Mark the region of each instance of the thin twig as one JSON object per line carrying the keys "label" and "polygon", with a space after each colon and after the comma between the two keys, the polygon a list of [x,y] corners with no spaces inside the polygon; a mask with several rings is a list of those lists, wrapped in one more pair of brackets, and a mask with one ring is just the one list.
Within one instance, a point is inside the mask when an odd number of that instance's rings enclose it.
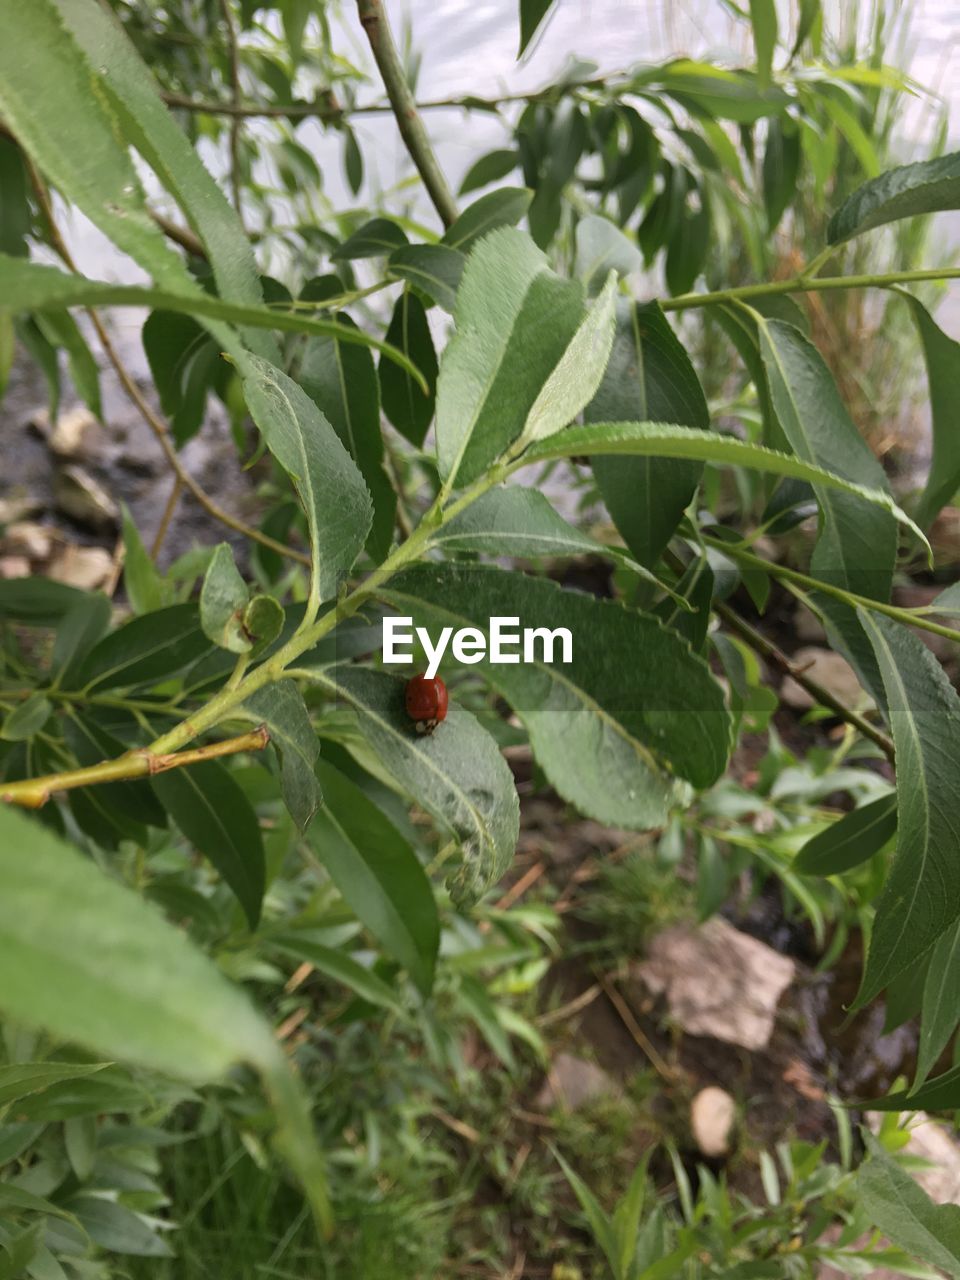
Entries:
{"label": "thin twig", "polygon": [[824,686],[811,677],[771,641],[721,600],[713,605],[715,611],[730,629],[734,631],[755,651],[765,657],[808,692],[815,702],[833,712],[836,716],[852,726],[878,746],[893,764],[895,760],[895,749],[891,739],[862,715],[844,703]]}
{"label": "thin twig", "polygon": [[227,31],[233,111],[231,112],[230,127],[231,181],[234,206],[242,225],[242,192],[240,168],[240,136],[242,124],[242,117],[237,110],[241,105],[241,94],[239,48],[239,42],[237,30],[229,0],[220,0],[220,7]]}
{"label": "thin twig", "polygon": [[183,483],[179,475],[175,473],[169,496],[151,547],[151,558],[155,563],[158,558],[183,489]]}
{"label": "thin twig", "polygon": [[255,730],[241,736],[178,752],[159,754],[144,748],[138,748],[115,759],[76,769],[5,784],[0,794],[0,801],[26,808],[41,808],[54,793],[88,786],[147,777],[204,761],[237,753],[259,751],[269,743],[270,735],[264,725]]}
{"label": "thin twig", "polygon": [[156,224],[170,240],[177,244],[192,256],[202,259],[207,259],[206,249],[199,237],[189,228],[184,227],[156,210],[150,209],[148,214]]}
{"label": "thin twig", "polygon": [[672,1084],[677,1082],[678,1073],[668,1065],[647,1037],[627,1004],[616,988],[605,975],[595,970],[595,976],[604,993],[622,1020],[628,1032],[662,1078]]}
{"label": "thin twig", "polygon": [[[201,506],[213,519],[282,556],[309,566],[311,557],[272,538],[227,512],[214,501],[183,466],[173,444],[166,424],[149,404],[119,356],[96,310],[88,307],[87,312],[104,352],[114,369],[126,393],[137,408],[154,435],[173,473]],[[55,221],[48,190],[31,160],[24,154],[37,200],[48,226],[52,246],[69,270],[76,271],[76,265]]]}
{"label": "thin twig", "polygon": [[403,140],[428,193],[444,225],[448,228],[457,220],[458,214],[456,203],[431,145],[406,78],[400,57],[394,41],[382,0],[357,0],[359,19],[366,33]]}

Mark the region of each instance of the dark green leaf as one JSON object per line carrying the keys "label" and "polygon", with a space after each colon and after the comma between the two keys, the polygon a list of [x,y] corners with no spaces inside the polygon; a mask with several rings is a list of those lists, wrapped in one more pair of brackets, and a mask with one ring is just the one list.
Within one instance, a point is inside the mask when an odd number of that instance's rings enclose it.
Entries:
{"label": "dark green leaf", "polygon": [[456,301],[456,296],[465,264],[464,254],[444,245],[408,245],[393,251],[388,261],[388,270],[418,289],[447,311],[453,313]]}
{"label": "dark green leaf", "polygon": [[57,626],[67,613],[88,599],[87,593],[54,580],[37,576],[28,578],[0,579],[0,615],[4,620],[20,622],[32,626]]}
{"label": "dark green leaf", "polygon": [[335,596],[342,576],[349,571],[363,546],[371,526],[372,502],[360,472],[329,422],[303,390],[276,367],[256,357],[249,357],[243,376],[244,394],[252,415],[273,454],[292,479],[305,510],[310,531],[313,572],[312,594],[315,603]]}
{"label": "dark green leaf", "polygon": [[406,370],[390,361],[380,360],[378,370],[383,411],[396,430],[417,448],[421,446],[434,413],[438,363],[425,312],[421,302],[411,291],[405,290],[397,300],[385,340],[400,351],[420,370],[428,385],[428,394],[422,389]]}
{"label": "dark green leaf", "polygon": [[198,606],[192,602],[172,606],[131,620],[96,644],[81,664],[76,677],[76,684],[102,689],[117,688],[157,681],[175,673],[204,653],[209,643],[200,628]]}
{"label": "dark green leaf", "polygon": [[26,238],[31,227],[31,217],[28,195],[28,177],[20,149],[12,138],[4,137],[0,139],[0,251],[15,256],[25,256],[28,250]]}
{"label": "dark green leaf", "polygon": [[520,39],[517,57],[521,57],[546,16],[555,0],[519,0],[520,18]]}
{"label": "dark green leaf", "polygon": [[53,1084],[63,1080],[71,1080],[101,1071],[107,1065],[103,1063],[78,1063],[53,1061],[49,1062],[32,1062],[11,1064],[0,1067],[0,1108],[29,1095],[43,1091]]}
{"label": "dark green leaf", "polygon": [[878,902],[862,984],[852,1008],[860,1008],[929,948],[960,916],[960,880],[953,872],[960,833],[960,814],[954,801],[960,770],[960,700],[939,664],[916,634],[877,615],[858,610],[860,621],[873,646],[885,687],[896,754],[898,817],[898,849]]}
{"label": "dark green leaf", "polygon": [[325,803],[314,825],[310,839],[335,884],[356,915],[385,948],[405,968],[424,995],[430,994],[440,933],[436,907],[431,886],[411,846],[357,785],[328,765],[321,764],[318,770]]}
{"label": "dark green leaf", "polygon": [[280,757],[282,791],[285,804],[301,831],[309,826],[321,802],[321,795],[314,768],[319,749],[318,741],[301,695],[291,680],[273,682],[259,690],[246,701],[244,707],[256,723],[264,723],[270,734],[271,742]]}
{"label": "dark green leaf", "polygon": [[443,244],[464,254],[469,253],[476,243],[497,228],[515,226],[529,209],[533,193],[527,188],[500,188],[481,197],[467,208],[443,236]]}
{"label": "dark green leaf", "polygon": [[395,248],[408,243],[406,234],[398,224],[385,218],[375,218],[364,224],[333,252],[332,257],[333,261],[347,261],[365,258],[388,257]]}
{"label": "dark green leaf", "polygon": [[[656,302],[639,306],[622,300],[618,307],[616,335],[610,360],[597,394],[584,411],[586,423],[623,420],[662,421],[705,430],[710,422],[705,397],[690,360]],[[593,467],[601,493],[621,536],[639,562],[649,568],[656,564],[697,488],[702,468],[701,463],[649,456],[633,459],[624,456],[594,459]]]}
{"label": "dark green leaf", "polygon": [[426,810],[458,840],[464,857],[451,888],[460,899],[476,899],[501,878],[513,858],[519,829],[519,807],[512,775],[491,737],[467,711],[453,703],[446,719],[433,735],[417,735],[404,707],[405,682],[379,671],[344,666],[315,674],[315,679],[337,693],[355,709],[360,729],[387,771]]}
{"label": "dark green leaf", "polygon": [[[146,781],[129,781],[99,785],[82,794],[92,796],[114,822],[123,825],[122,820],[126,819],[128,823],[147,824],[163,828],[167,825],[165,812]],[[65,741],[81,765],[90,766],[105,760],[119,758],[128,748],[94,719],[95,711],[90,710],[81,715],[68,716],[63,725]]]}
{"label": "dark green leaf", "polygon": [[173,1256],[173,1251],[145,1218],[120,1203],[97,1196],[75,1196],[65,1201],[65,1207],[75,1215],[92,1240],[104,1248],[118,1254],[158,1258]]}
{"label": "dark green leaf", "polygon": [[141,335],[144,349],[163,409],[170,422],[176,444],[180,447],[198,433],[203,421],[209,392],[213,390],[222,364],[218,345],[204,328],[189,316],[173,312],[154,311],[144,323]]}
{"label": "dark green leaf", "polygon": [[960,208],[960,151],[934,159],[894,168],[868,181],[849,197],[831,219],[827,233],[828,243],[835,244],[892,221],[921,214]]}
{"label": "dark green leaf", "polygon": [[667,598],[653,611],[667,627],[674,630],[688,641],[695,652],[702,652],[706,639],[714,590],[714,575],[707,555],[692,559],[674,589],[679,597],[689,602],[691,609],[684,609],[676,598]]}
{"label": "dark green leaf", "polygon": [[960,403],[957,392],[960,381],[960,343],[949,337],[941,330],[919,300],[909,295],[904,295],[908,299],[923,347],[929,385],[932,431],[932,454],[928,478],[917,509],[917,521],[923,526],[928,526],[944,505],[950,502],[960,485]]}
{"label": "dark green leaf", "polygon": [[34,692],[6,714],[0,727],[0,738],[10,742],[30,740],[42,729],[53,712],[53,707],[49,700],[38,692]]}
{"label": "dark green leaf", "polygon": [[804,874],[825,876],[839,874],[860,865],[882,849],[892,839],[897,829],[897,801],[895,795],[889,794],[874,800],[847,814],[805,844],[793,863],[793,869]]}
{"label": "dark green leaf", "polygon": [[461,183],[459,194],[464,195],[504,178],[519,166],[519,158],[516,151],[509,149],[500,149],[489,152],[473,164]]}
{"label": "dark green leaf", "polygon": [[136,614],[148,613],[160,609],[164,602],[163,583],[154,563],[143,544],[138,530],[128,509],[124,505],[122,527],[124,551],[124,571],[123,576],[124,588],[131,607]]}
{"label": "dark green leaf", "polygon": [[152,781],[157,797],[185,836],[213,864],[240,902],[252,930],[257,928],[265,884],[264,853],[257,816],[243,790],[223,765],[214,759],[157,774]]}
{"label": "dark green leaf", "polygon": [[857,1173],[857,1191],[863,1208],[871,1221],[891,1240],[905,1250],[944,1270],[952,1277],[960,1277],[960,1207],[953,1204],[937,1205],[909,1174],[888,1156],[876,1151]]}
{"label": "dark green leaf", "polygon": [[354,131],[348,124],[344,129],[344,169],[350,191],[355,197],[361,188],[363,181],[363,157]]}
{"label": "dark green leaf", "polygon": [[795,198],[801,155],[800,133],[796,126],[775,118],[769,122],[762,171],[762,181],[768,228],[771,232],[776,229],[786,209]]}
{"label": "dark green leaf", "polygon": [[274,597],[263,594],[255,594],[249,601],[243,611],[243,629],[252,644],[251,655],[257,657],[272,645],[282,633],[285,621],[285,611]]}
{"label": "dark green leaf", "polygon": [[243,613],[249,598],[249,589],[236,568],[231,547],[224,542],[218,545],[205,574],[199,602],[201,626],[206,637],[217,646],[237,654],[249,652],[253,644],[243,628]]}
{"label": "dark green leaf", "polygon": [[99,371],[97,363],[76,323],[67,311],[51,311],[44,314],[38,314],[35,322],[51,344],[67,352],[71,379],[79,396],[97,418],[102,417]]}
{"label": "dark green leaf", "polygon": [[386,1008],[403,1017],[405,1012],[393,989],[382,979],[342,951],[321,945],[296,933],[273,935],[270,940],[272,946],[302,961],[308,962],[321,972],[347,987],[370,1004]]}
{"label": "dark green leaf", "polygon": [[932,949],[923,992],[916,1073],[912,1088],[915,1090],[922,1086],[950,1041],[960,1018],[960,923],[956,923],[943,933]]}

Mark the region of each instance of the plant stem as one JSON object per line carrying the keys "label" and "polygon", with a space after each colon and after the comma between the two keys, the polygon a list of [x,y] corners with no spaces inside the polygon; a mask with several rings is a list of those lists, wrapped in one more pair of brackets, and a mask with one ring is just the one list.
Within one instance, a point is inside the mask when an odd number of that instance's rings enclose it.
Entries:
{"label": "plant stem", "polygon": [[445,227],[451,226],[458,217],[457,206],[430,142],[405,75],[403,67],[389,24],[382,0],[357,0],[358,16],[367,36],[403,140],[428,193]]}
{"label": "plant stem", "polygon": [[178,504],[183,488],[183,483],[179,475],[175,473],[170,493],[151,547],[151,559],[155,562],[157,561],[174,513]]}
{"label": "plant stem", "polygon": [[136,749],[115,759],[90,766],[5,784],[0,794],[1,801],[27,808],[41,808],[53,793],[104,783],[137,779],[226,755],[262,750],[270,740],[268,730],[262,726],[243,735],[178,753],[157,753],[148,749]]}
{"label": "plant stem", "polygon": [[[662,311],[679,311],[723,303],[745,301],[753,298],[798,292],[810,292],[877,287],[882,288],[898,284],[936,281],[960,277],[960,267],[942,267],[873,274],[814,277],[805,272],[785,280],[738,287],[711,293],[688,293],[664,300],[661,304]],[[819,260],[815,259],[813,264],[819,265]]]}
{"label": "plant stem", "polygon": [[893,764],[895,758],[894,746],[889,737],[863,716],[845,704],[824,686],[806,674],[803,669],[795,665],[782,650],[721,600],[713,605],[714,610],[731,631],[735,631],[752,649],[772,662],[782,671],[808,692],[818,704],[828,709],[877,745]]}

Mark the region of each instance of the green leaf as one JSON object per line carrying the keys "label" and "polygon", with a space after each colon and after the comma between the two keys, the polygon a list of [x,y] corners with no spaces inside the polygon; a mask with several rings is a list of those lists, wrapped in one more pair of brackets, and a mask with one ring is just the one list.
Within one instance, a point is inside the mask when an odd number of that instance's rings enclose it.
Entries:
{"label": "green leaf", "polygon": [[386,342],[404,354],[412,366],[420,370],[426,382],[426,392],[410,375],[408,371],[395,363],[381,359],[378,368],[382,407],[387,418],[400,434],[417,448],[421,446],[434,413],[438,367],[437,358],[423,304],[410,290],[405,290],[397,300],[386,336]]}
{"label": "green leaf", "polygon": [[482,239],[495,229],[515,226],[525,214],[534,194],[526,188],[503,187],[482,196],[465,210],[443,236],[442,244],[466,254]]}
{"label": "green leaf", "polygon": [[745,442],[730,436],[666,424],[646,422],[621,422],[569,428],[531,446],[515,464],[516,468],[555,458],[585,455],[593,457],[610,455],[655,456],[739,465],[763,472],[805,480],[827,489],[836,489],[873,504],[897,519],[925,543],[922,532],[885,491],[867,488],[799,458]]}
{"label": "green leaf", "polygon": [[[204,166],[198,153],[165,107],[155,80],[113,14],[91,0],[54,0],[61,17],[93,67],[101,68],[96,90],[106,95],[124,125],[125,133],[178,202],[189,223],[202,242],[215,279],[218,296],[229,302],[257,306],[262,300],[260,277],[252,248],[238,216],[219,185]],[[265,358],[276,358],[276,344],[270,334],[245,330],[244,339],[249,348]]]}
{"label": "green leaf", "polygon": [[214,386],[222,368],[220,348],[208,332],[188,315],[158,310],[149,315],[143,326],[141,339],[163,410],[170,422],[175,442],[179,448],[196,435],[202,424],[206,410],[208,394]]}
{"label": "green leaf", "polygon": [[124,569],[123,576],[124,588],[131,607],[136,614],[148,613],[160,609],[164,602],[163,583],[154,563],[144,546],[128,508],[124,504],[122,529],[124,550]]}
{"label": "green leaf", "polygon": [[396,222],[383,218],[375,218],[364,224],[330,255],[333,261],[347,261],[377,257],[387,257],[397,248],[408,243],[406,234]]}
{"label": "green leaf", "polygon": [[443,352],[437,390],[436,433],[441,476],[457,484],[466,484],[478,476],[519,436],[543,385],[559,362],[582,318],[582,292],[577,284],[561,280],[549,270],[547,259],[524,234],[506,227],[487,236],[469,256],[457,298],[455,314],[456,332]]}
{"label": "green leaf", "polygon": [[[471,626],[486,634],[490,617],[518,618],[520,627],[567,628],[572,635],[572,661],[565,662],[558,642],[553,663],[544,661],[543,645],[536,645],[531,660],[511,665],[485,660],[480,670],[508,701],[527,728],[535,757],[558,792],[588,815],[611,825],[646,828],[663,823],[671,805],[683,796],[678,777],[704,788],[721,775],[729,752],[730,725],[722,690],[704,661],[654,617],[630,611],[617,604],[562,589],[552,582],[485,566],[443,565],[406,569],[379,592],[399,613],[427,622],[433,635],[439,626]],[[623,680],[624,668],[633,665],[630,682]],[[643,664],[634,664],[631,655],[644,654]]]}
{"label": "green leaf", "polygon": [[[783,431],[797,456],[858,484],[877,490],[887,490],[887,482],[883,468],[856,429],[841,400],[834,379],[814,346],[792,325],[776,320],[758,320],[762,355],[774,408]],[[810,564],[814,574],[857,594],[884,601],[889,598],[897,546],[896,522],[890,511],[866,506],[863,500],[813,482],[823,516],[821,533]]]}
{"label": "green leaf", "polygon": [[342,951],[327,947],[294,933],[270,936],[270,944],[285,953],[313,965],[316,969],[344,985],[371,1004],[385,1008],[402,1017],[406,1016],[405,1011],[392,988],[382,979]]}
{"label": "green leaf", "polygon": [[621,1268],[616,1236],[611,1222],[590,1189],[584,1181],[554,1148],[553,1152],[578,1200],[587,1220],[591,1232],[597,1245],[599,1245],[618,1280],[628,1274]]}
{"label": "green leaf", "polygon": [[443,524],[432,537],[431,544],[446,551],[480,553],[498,556],[515,556],[528,558],[606,553],[608,549],[561,518],[545,496],[537,490],[515,485],[490,490],[452,519]]}
{"label": "green leaf", "polygon": [[[675,595],[664,600],[652,611],[667,626],[686,639],[696,653],[703,651],[709,626],[715,579],[708,556],[702,555],[691,560],[676,585]],[[682,601],[688,601],[689,608],[684,609]]]}
{"label": "green leaf", "polygon": [[716,118],[749,125],[764,117],[780,114],[790,103],[790,97],[778,86],[761,87],[757,78],[748,72],[727,70],[705,63],[680,58],[661,67],[653,67],[635,76],[636,87],[650,88],[659,87],[676,100],[700,113],[704,111]]}
{"label": "green leaf", "polygon": [[81,687],[104,689],[126,687],[149,682],[154,683],[179,671],[206,651],[209,644],[200,627],[198,608],[193,602],[171,606],[131,620],[105,637],[87,655],[76,674],[76,684]]}
{"label": "green leaf", "polygon": [[156,774],[151,782],[158,798],[187,840],[209,859],[240,902],[252,931],[257,928],[265,885],[264,853],[257,816],[243,790],[224,766],[215,759]]}
{"label": "green leaf", "polygon": [[611,271],[599,296],[589,309],[560,359],[541,388],[528,414],[518,443],[519,447],[547,437],[569,425],[597,393],[610,357],[616,327],[615,308],[617,281],[615,272]]}
{"label": "green leaf", "polygon": [[75,321],[66,311],[51,311],[34,317],[42,333],[53,346],[64,349],[68,356],[70,375],[77,393],[98,419],[102,417],[102,412],[98,365]]}
{"label": "green leaf", "polygon": [[[330,320],[319,319],[301,309],[288,311],[228,302],[206,292],[178,293],[167,290],[89,280],[82,276],[65,273],[54,267],[10,257],[0,254],[0,312],[46,311],[76,306],[131,306],[196,315],[209,320],[221,320],[245,326],[328,336],[374,348],[409,372],[423,386],[421,373],[400,351],[358,329]],[[245,359],[242,350],[233,354],[239,365]],[[221,326],[215,331],[219,337],[229,332]],[[237,344],[221,344],[228,350]]]}
{"label": "green leaf", "polygon": [[775,0],[749,0],[750,13],[757,59],[757,74],[758,84],[761,90],[766,90],[770,86],[773,55],[776,47],[778,31],[778,21]]}
{"label": "green leaf", "polygon": [[813,838],[802,847],[793,864],[793,869],[803,874],[827,876],[842,873],[862,864],[882,849],[892,839],[897,829],[897,801],[895,795],[889,793],[850,812]]}
{"label": "green leaf", "polygon": [[549,11],[555,0],[519,0],[520,22],[520,40],[517,57],[521,57]]}
{"label": "green leaf", "polygon": [[103,1063],[34,1062],[10,1064],[0,1067],[0,1108],[30,1095],[41,1092],[57,1082],[76,1079],[101,1071],[107,1064]]}
{"label": "green leaf", "polygon": [[70,1117],[64,1124],[64,1146],[74,1174],[81,1183],[88,1181],[93,1173],[97,1151],[97,1119],[94,1115]]}
{"label": "green leaf", "polygon": [[944,1270],[952,1277],[960,1277],[960,1207],[953,1204],[937,1205],[909,1174],[888,1156],[876,1152],[861,1167],[857,1176],[857,1192],[864,1211],[883,1234],[903,1249]]}
{"label": "green leaf", "polygon": [[6,715],[0,728],[0,739],[12,742],[26,741],[34,737],[44,726],[53,713],[53,707],[49,700],[39,692],[35,692],[16,706]]}
{"label": "green leaf", "polygon": [[928,479],[917,508],[917,521],[923,526],[928,526],[943,507],[951,501],[960,485],[960,407],[957,396],[957,388],[960,383],[960,344],[942,331],[918,299],[908,294],[902,294],[908,301],[922,342],[929,384],[932,431],[932,455]]}
{"label": "green leaf", "polygon": [[252,645],[251,656],[256,657],[265,651],[282,633],[285,621],[285,611],[276,599],[271,596],[263,594],[255,594],[249,601],[243,611],[242,626]]}
{"label": "green leaf", "polygon": [[79,1195],[66,1200],[65,1205],[77,1218],[92,1240],[103,1248],[117,1254],[157,1258],[174,1256],[172,1250],[145,1217],[117,1202],[97,1196]]}
{"label": "green leaf", "polygon": [[[384,559],[391,545],[396,511],[396,495],[383,469],[384,448],[381,432],[379,386],[371,352],[361,347],[346,345],[333,339],[313,338],[307,341],[299,367],[299,383],[333,427],[342,443],[356,463],[373,498],[374,516],[366,547],[377,561]],[[414,385],[412,393],[423,399],[423,393]],[[345,324],[353,323],[344,317]]]}
{"label": "green leaf", "polygon": [[876,654],[886,693],[896,754],[898,818],[898,848],[877,906],[861,987],[852,1008],[859,1009],[918,958],[960,917],[960,879],[953,873],[960,834],[960,816],[954,801],[960,770],[960,700],[936,659],[912,631],[861,609],[857,613]]}
{"label": "green leaf", "polygon": [[408,245],[395,250],[390,256],[387,264],[389,272],[419,289],[433,301],[449,312],[453,313],[457,293],[465,264],[464,254],[444,245]]}
{"label": "green leaf", "polygon": [[439,922],[432,888],[413,850],[391,822],[357,785],[331,766],[320,763],[319,772],[325,802],[311,833],[312,843],[340,893],[362,923],[407,971],[425,997],[431,991],[440,936]]}
{"label": "green leaf", "polygon": [[4,619],[39,627],[55,627],[70,611],[89,598],[87,593],[51,579],[36,576],[16,579],[0,579],[0,614]]}
{"label": "green leaf", "polygon": [[777,228],[784,213],[795,197],[801,158],[801,138],[799,130],[795,125],[785,125],[782,120],[774,118],[769,124],[763,159],[762,182],[768,229],[771,233]]}
{"label": "green leaf", "polygon": [[251,356],[243,373],[244,394],[251,413],[271,452],[290,476],[306,512],[310,532],[312,567],[311,597],[315,605],[336,595],[342,576],[350,570],[369,533],[372,519],[372,500],[361,475],[335,431],[304,390],[273,365]]}
{"label": "green leaf", "polygon": [[916,1073],[911,1092],[922,1086],[939,1059],[957,1028],[960,1011],[960,921],[946,930],[934,945],[926,975],[923,992]]}
{"label": "green leaf", "polygon": [[517,152],[511,149],[498,149],[485,154],[471,166],[460,185],[459,194],[464,195],[497,181],[509,175],[520,164]]}
{"label": "green leaf", "polygon": [[359,193],[363,180],[363,156],[357,140],[355,131],[347,124],[344,128],[344,148],[343,157],[345,174],[350,191],[355,196]]}
{"label": "green leaf", "polygon": [[894,168],[872,179],[856,190],[833,215],[827,230],[828,243],[837,244],[874,228],[899,219],[945,210],[960,208],[960,151],[934,159]]}
{"label": "green leaf", "polygon": [[612,269],[622,276],[628,275],[642,268],[642,255],[635,242],[607,218],[591,214],[580,219],[576,231],[576,247],[575,272],[589,292],[601,286]]}
{"label": "green leaf", "polygon": [[321,802],[321,795],[314,768],[319,750],[318,741],[301,694],[291,680],[282,680],[269,684],[255,693],[245,702],[243,710],[258,724],[263,723],[270,733],[271,743],[278,752],[281,769],[281,785],[284,802],[301,831],[311,824]]}
{"label": "green leaf", "polygon": [[[705,430],[709,425],[709,412],[700,383],[688,357],[657,303],[639,305],[621,300],[617,310],[617,328],[610,360],[596,395],[583,412],[586,423],[621,421],[664,421]],[[641,565],[651,568],[659,559],[697,488],[702,468],[698,463],[653,456],[635,459],[622,456],[607,459],[594,456],[593,469],[605,503],[623,539]]]}
{"label": "green leaf", "polygon": [[446,720],[433,735],[417,735],[404,708],[404,682],[379,671],[343,666],[313,673],[313,678],[339,695],[355,710],[361,731],[383,765],[405,791],[457,839],[464,857],[451,888],[461,900],[477,899],[501,877],[512,861],[519,832],[519,807],[512,775],[491,737],[464,708],[451,704]]}
{"label": "green leaf", "polygon": [[[99,785],[84,793],[96,798],[116,825],[138,824],[142,831],[143,823],[163,828],[167,825],[166,814],[146,781],[133,780]],[[128,748],[94,719],[96,711],[92,709],[81,715],[71,715],[65,721],[63,727],[65,741],[81,766],[90,766],[105,760],[119,758]]]}
{"label": "green leaf", "polygon": [[32,219],[28,195],[29,181],[22,152],[12,138],[4,137],[0,140],[0,251],[15,256],[26,256],[28,251],[27,238],[30,231]]}
{"label": "green leaf", "polygon": [[209,640],[219,647],[238,654],[249,652],[253,644],[243,628],[243,613],[249,598],[249,589],[236,568],[232,548],[224,542],[218,545],[205,573],[199,601],[201,627]]}
{"label": "green leaf", "polygon": [[38,824],[7,806],[0,806],[0,1006],[5,1016],[90,1047],[97,1052],[197,1082],[220,1078],[232,1064],[244,1060],[266,1068],[275,1064],[277,1052],[271,1032],[246,999],[186,937],[140,899]]}

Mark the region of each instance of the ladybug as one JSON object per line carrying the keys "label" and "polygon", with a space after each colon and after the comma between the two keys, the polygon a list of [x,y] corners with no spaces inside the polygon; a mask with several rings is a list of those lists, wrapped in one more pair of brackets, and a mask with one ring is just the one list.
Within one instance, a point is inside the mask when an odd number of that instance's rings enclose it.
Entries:
{"label": "ladybug", "polygon": [[418,674],[407,682],[405,693],[405,706],[418,734],[431,734],[446,717],[448,709],[448,692],[443,680],[438,677],[430,678]]}

